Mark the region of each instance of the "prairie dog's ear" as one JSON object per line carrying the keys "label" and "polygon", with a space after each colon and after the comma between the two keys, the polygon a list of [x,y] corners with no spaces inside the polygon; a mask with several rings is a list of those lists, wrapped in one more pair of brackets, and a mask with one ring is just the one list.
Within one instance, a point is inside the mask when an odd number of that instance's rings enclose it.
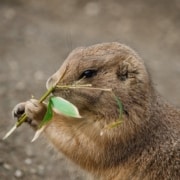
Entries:
{"label": "prairie dog's ear", "polygon": [[116,73],[119,80],[121,81],[134,80],[136,79],[137,82],[145,82],[149,81],[149,76],[145,66],[142,60],[135,58],[137,57],[130,57],[122,61],[118,64],[117,71]]}
{"label": "prairie dog's ear", "polygon": [[129,64],[127,62],[123,61],[118,65],[117,74],[117,76],[120,81],[126,81],[128,77],[128,70]]}

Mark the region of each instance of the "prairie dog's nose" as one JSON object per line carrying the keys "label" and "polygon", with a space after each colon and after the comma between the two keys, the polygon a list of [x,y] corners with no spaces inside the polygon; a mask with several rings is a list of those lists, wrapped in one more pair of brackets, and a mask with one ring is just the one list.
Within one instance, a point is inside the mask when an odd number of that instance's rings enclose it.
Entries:
{"label": "prairie dog's nose", "polygon": [[61,65],[61,68],[47,80],[46,84],[46,88],[49,89],[53,86],[54,86],[60,81],[61,81],[65,74],[67,70],[67,66],[65,62],[62,67]]}
{"label": "prairie dog's nose", "polygon": [[46,88],[49,89],[57,84],[58,80],[58,77],[57,79],[55,75],[51,76],[47,81],[46,84]]}
{"label": "prairie dog's nose", "polygon": [[46,88],[49,89],[55,85],[56,83],[55,84],[56,80],[52,77],[51,77],[47,80],[46,84]]}

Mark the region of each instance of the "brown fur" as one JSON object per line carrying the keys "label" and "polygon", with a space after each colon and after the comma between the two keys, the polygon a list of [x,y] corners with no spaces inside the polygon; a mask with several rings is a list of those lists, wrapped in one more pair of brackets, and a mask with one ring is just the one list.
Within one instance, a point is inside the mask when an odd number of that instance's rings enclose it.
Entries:
{"label": "brown fur", "polygon": [[[129,180],[140,180],[144,179],[153,180],[167,180],[180,178],[180,111],[163,100],[154,89],[149,75],[143,62],[135,52],[126,46],[118,43],[105,43],[83,48],[75,49],[68,57],[62,66],[47,82],[47,88],[57,83],[60,85],[66,84],[67,85],[76,83],[85,84],[92,84],[93,87],[104,88],[112,88],[115,95],[119,97],[123,105],[123,123],[117,127],[109,129],[104,127],[108,124],[117,121],[119,114],[119,109],[117,104],[111,93],[98,90],[76,89],[71,89],[55,90],[54,95],[63,97],[77,106],[83,119],[75,119],[67,117],[54,113],[53,119],[46,129],[45,133],[48,139],[53,143],[56,148],[84,169],[90,172],[100,179]],[[18,109],[25,109],[26,114],[37,123],[41,120],[46,109],[45,105],[39,104],[37,100],[31,100],[23,104],[17,105],[14,111],[15,116],[17,116]],[[90,78],[84,78],[79,81],[77,80],[86,69],[96,69],[98,74]]]}

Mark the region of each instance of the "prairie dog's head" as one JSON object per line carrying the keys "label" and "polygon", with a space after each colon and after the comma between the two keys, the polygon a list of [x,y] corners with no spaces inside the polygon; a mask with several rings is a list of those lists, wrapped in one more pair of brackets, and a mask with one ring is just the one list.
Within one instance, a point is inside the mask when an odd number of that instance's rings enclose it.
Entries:
{"label": "prairie dog's head", "polygon": [[[120,99],[124,107],[123,116],[125,118],[139,118],[142,116],[147,116],[146,114],[150,112],[152,92],[151,82],[143,62],[136,53],[127,46],[117,43],[103,43],[84,48],[84,47],[73,50],[58,71],[47,80],[47,88],[48,88],[56,84],[62,85],[83,84],[91,84],[93,88],[111,89],[116,96]],[[117,119],[119,115],[119,109],[116,101],[112,95],[112,93],[101,90],[81,88],[82,89],[58,89],[54,91],[54,95],[63,97],[77,106],[81,114],[85,116],[94,115],[100,116],[108,121]]]}

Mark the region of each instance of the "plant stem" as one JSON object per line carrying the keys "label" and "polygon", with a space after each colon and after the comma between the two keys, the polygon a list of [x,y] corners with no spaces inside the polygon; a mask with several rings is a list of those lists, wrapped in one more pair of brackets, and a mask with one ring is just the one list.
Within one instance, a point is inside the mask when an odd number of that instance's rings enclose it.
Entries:
{"label": "plant stem", "polygon": [[79,88],[88,87],[92,87],[92,84],[87,84],[81,85],[74,84],[70,85],[56,85],[56,88],[60,89],[64,89],[75,88]]}
{"label": "plant stem", "polygon": [[122,120],[118,120],[112,123],[108,124],[105,128],[110,128],[108,129],[116,127],[121,124],[122,124],[123,120],[121,119]]}
{"label": "plant stem", "polygon": [[86,85],[65,85],[61,86],[57,85],[56,88],[61,89],[81,89],[96,90],[107,91],[112,92],[112,89],[104,88],[96,88],[91,86],[93,85],[89,84],[84,84]]}

